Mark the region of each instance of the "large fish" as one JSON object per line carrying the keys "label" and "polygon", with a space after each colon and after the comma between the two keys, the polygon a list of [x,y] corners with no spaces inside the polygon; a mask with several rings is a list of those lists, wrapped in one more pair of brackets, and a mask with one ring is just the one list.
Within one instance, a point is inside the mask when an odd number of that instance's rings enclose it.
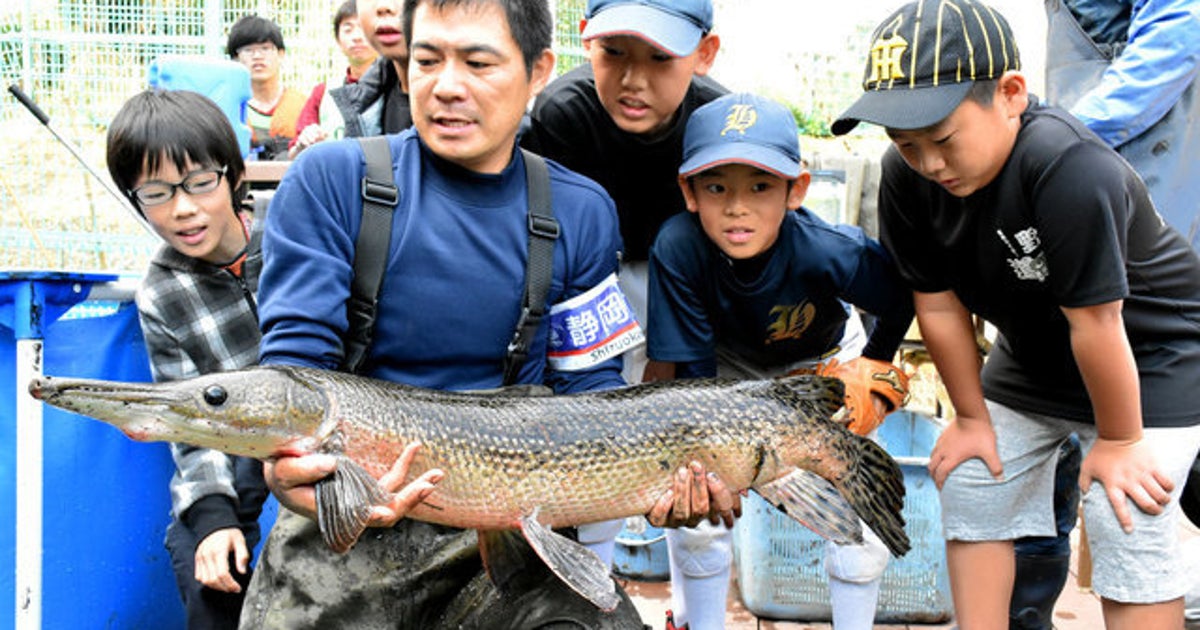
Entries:
{"label": "large fish", "polygon": [[364,530],[371,506],[387,500],[376,480],[388,471],[406,444],[418,439],[422,445],[409,473],[411,479],[434,467],[447,473],[432,494],[407,516],[448,526],[481,530],[481,550],[491,571],[487,550],[505,547],[500,533],[518,529],[555,573],[584,596],[607,610],[618,601],[607,567],[593,553],[550,529],[647,513],[673,482],[673,471],[697,459],[733,489],[751,489],[824,537],[843,543],[862,542],[860,517],[898,557],[910,549],[901,514],[904,486],[900,469],[880,446],[850,432],[830,419],[843,404],[842,382],[817,375],[754,381],[704,379],[675,381],[570,395],[520,395],[505,389],[487,393],[457,393],[417,388],[325,370],[289,367],[258,367],[156,384],[57,378],[34,379],[29,393],[44,402],[113,424],[133,440],[182,442],[261,459],[314,452],[331,453],[339,459],[336,473],[317,484],[318,523],[328,545],[341,552],[350,548]]}

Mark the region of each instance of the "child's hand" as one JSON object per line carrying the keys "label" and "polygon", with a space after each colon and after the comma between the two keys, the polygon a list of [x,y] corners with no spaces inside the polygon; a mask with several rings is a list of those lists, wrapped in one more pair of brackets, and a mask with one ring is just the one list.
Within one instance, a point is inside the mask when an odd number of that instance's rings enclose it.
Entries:
{"label": "child's hand", "polygon": [[1111,440],[1098,438],[1081,465],[1080,490],[1085,494],[1093,481],[1099,481],[1103,486],[1119,522],[1126,533],[1133,532],[1132,518],[1125,499],[1131,499],[1141,511],[1153,515],[1161,514],[1164,506],[1170,501],[1170,493],[1174,488],[1173,482],[1159,469],[1151,451],[1142,440]]}
{"label": "child's hand", "polygon": [[996,446],[996,438],[990,419],[959,416],[947,426],[939,437],[930,455],[929,472],[939,491],[950,473],[963,462],[974,457],[980,458],[994,477],[998,479],[1003,479],[1003,470]]}
{"label": "child's hand", "polygon": [[242,590],[240,585],[232,575],[229,564],[229,554],[234,554],[236,569],[239,574],[245,575],[248,569],[250,555],[242,531],[236,527],[215,530],[208,535],[197,545],[194,563],[194,578],[207,588],[236,594]]}

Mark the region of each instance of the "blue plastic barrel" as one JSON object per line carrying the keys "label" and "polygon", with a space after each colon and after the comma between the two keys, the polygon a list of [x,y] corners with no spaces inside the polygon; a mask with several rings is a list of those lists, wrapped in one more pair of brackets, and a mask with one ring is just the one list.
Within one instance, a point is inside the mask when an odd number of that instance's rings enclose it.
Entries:
{"label": "blue plastic barrel", "polygon": [[196,91],[212,99],[225,113],[236,133],[243,157],[247,157],[250,152],[251,131],[246,122],[246,107],[251,96],[250,75],[246,66],[231,60],[195,55],[162,55],[149,64],[148,79],[150,87]]}
{"label": "blue plastic barrel", "polygon": [[[41,617],[42,628],[175,629],[184,627],[183,612],[163,538],[171,509],[167,483],[174,469],[166,444],[137,444],[109,425],[45,406],[44,410]],[[111,315],[73,319],[66,317],[44,327],[43,372],[50,375],[142,381],[151,379],[135,307],[126,301]],[[16,462],[16,397],[29,395],[16,379],[16,337],[9,321],[0,324],[0,515],[0,591],[9,595],[0,599],[0,630],[15,626]]]}

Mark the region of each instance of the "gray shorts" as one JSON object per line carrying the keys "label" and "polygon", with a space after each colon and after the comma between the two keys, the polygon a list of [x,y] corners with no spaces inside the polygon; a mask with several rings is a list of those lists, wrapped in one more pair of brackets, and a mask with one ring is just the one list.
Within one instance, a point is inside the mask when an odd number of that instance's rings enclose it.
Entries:
{"label": "gray shorts", "polygon": [[[1004,480],[996,481],[978,458],[965,461],[950,474],[940,494],[945,539],[959,541],[993,541],[1056,535],[1053,496],[1058,447],[1073,432],[1079,436],[1085,458],[1096,439],[1096,426],[1044,415],[1018,411],[990,400],[987,404],[997,438],[997,444],[1004,471]],[[1191,585],[1181,561],[1177,522],[1180,512],[1178,498],[1200,445],[1200,426],[1177,428],[1153,428],[1144,430],[1144,440],[1152,446],[1160,467],[1176,483],[1171,501],[1160,516],[1149,516],[1129,502],[1135,531],[1126,535],[1119,525],[1103,487],[1095,481],[1083,496],[1083,511],[1093,562],[1093,588],[1100,596],[1124,603],[1153,603],[1167,601],[1183,596]]]}

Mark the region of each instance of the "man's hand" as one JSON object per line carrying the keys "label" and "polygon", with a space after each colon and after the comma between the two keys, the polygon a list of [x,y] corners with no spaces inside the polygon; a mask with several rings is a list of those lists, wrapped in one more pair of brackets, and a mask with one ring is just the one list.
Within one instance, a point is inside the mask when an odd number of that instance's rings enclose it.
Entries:
{"label": "man's hand", "polygon": [[207,536],[197,545],[194,562],[194,578],[206,587],[223,592],[238,593],[243,589],[231,573],[228,560],[231,553],[234,555],[235,567],[239,574],[245,575],[249,567],[250,555],[242,531],[237,527],[215,530]]}
{"label": "man's hand", "polygon": [[689,466],[680,468],[675,474],[673,487],[662,496],[646,516],[647,520],[656,527],[694,527],[707,518],[713,525],[724,522],[727,527],[732,527],[735,519],[741,516],[741,495],[731,491],[715,473],[706,473],[702,463],[692,461]]}
{"label": "man's hand", "polygon": [[[315,483],[332,473],[336,469],[337,461],[333,456],[322,454],[309,454],[295,457],[283,457],[264,463],[264,477],[269,488],[283,506],[297,513],[312,519],[316,519]],[[373,507],[368,527],[391,527],[434,491],[435,486],[445,475],[440,469],[431,469],[406,485],[402,484],[420,447],[419,441],[407,445],[388,473],[379,479],[380,487],[388,493],[394,493],[387,504]]]}
{"label": "man's hand", "polygon": [[1174,484],[1158,467],[1152,453],[1142,440],[1113,440],[1097,438],[1092,448],[1081,464],[1080,481],[1081,492],[1086,493],[1092,482],[1097,480],[1103,485],[1118,521],[1126,533],[1133,532],[1132,516],[1124,499],[1129,498],[1143,512],[1153,515],[1161,514],[1165,505],[1169,503]]}

